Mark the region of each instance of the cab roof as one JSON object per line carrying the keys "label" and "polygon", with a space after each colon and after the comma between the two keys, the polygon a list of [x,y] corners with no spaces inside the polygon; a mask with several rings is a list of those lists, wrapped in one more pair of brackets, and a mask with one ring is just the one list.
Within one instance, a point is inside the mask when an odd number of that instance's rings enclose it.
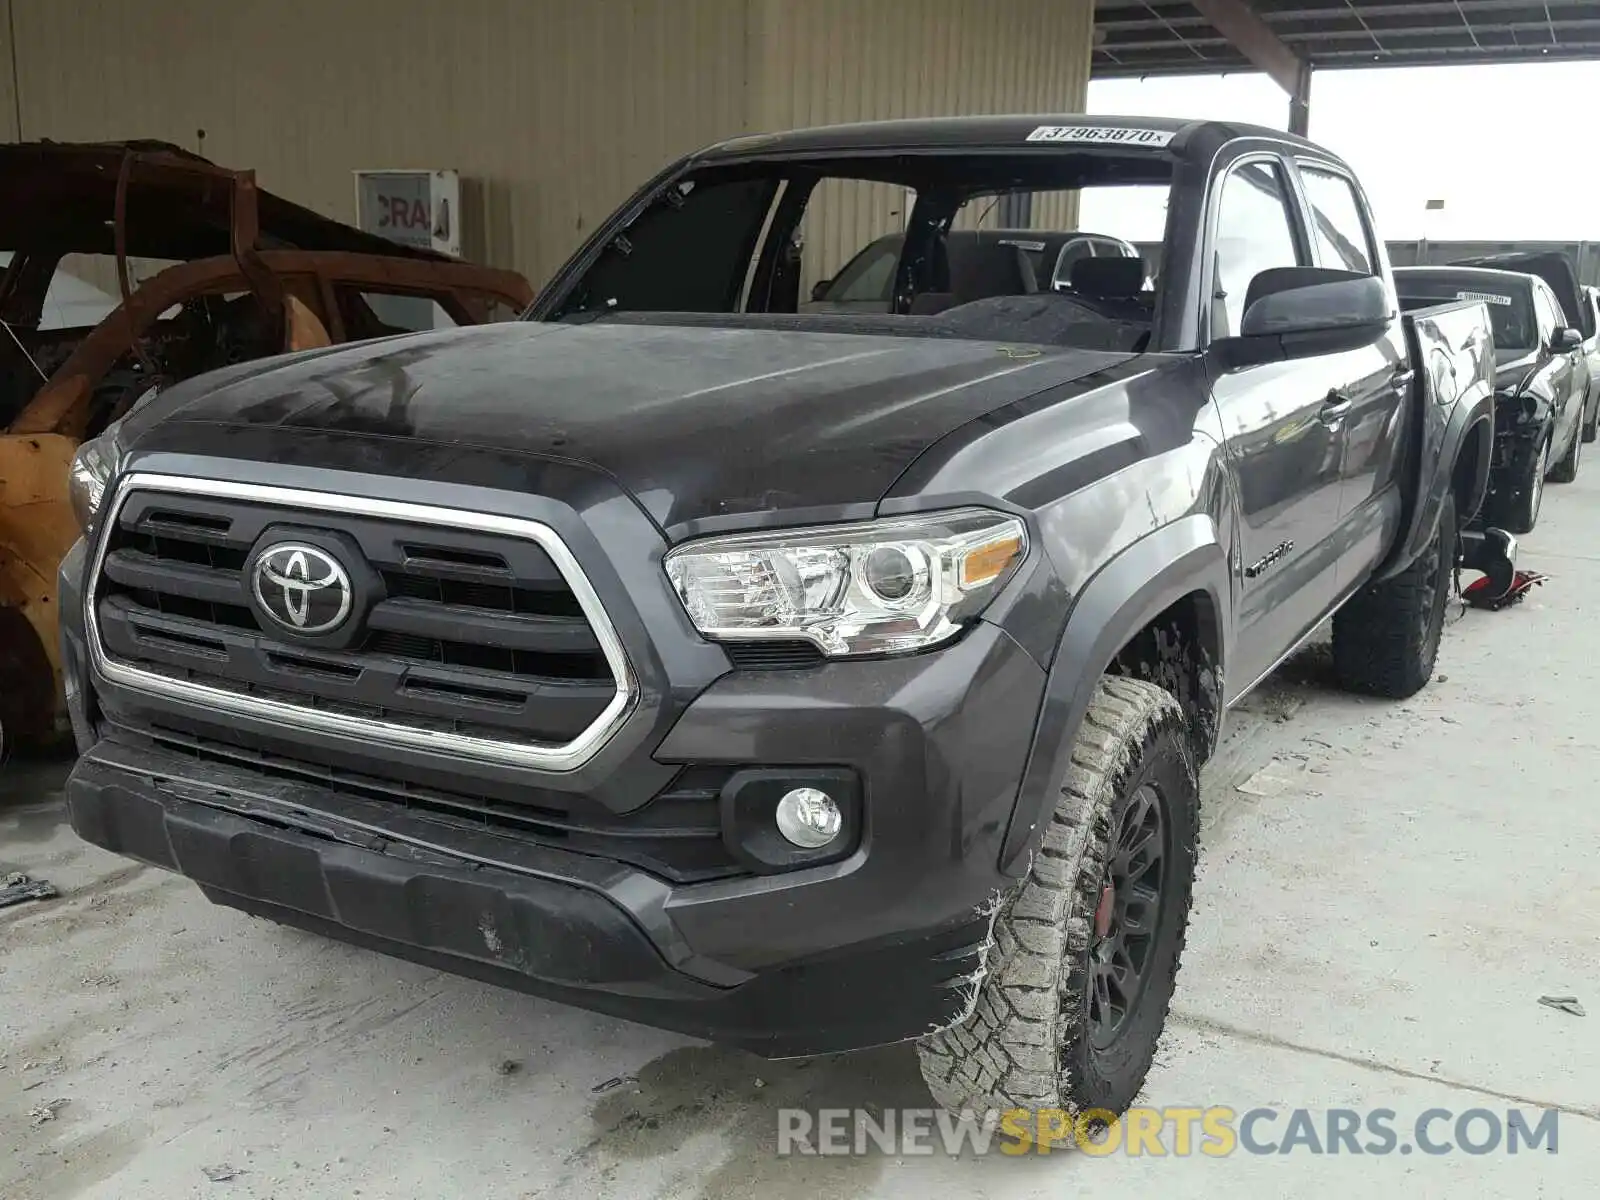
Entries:
{"label": "cab roof", "polygon": [[[1171,136],[1164,146],[1141,148],[1179,158],[1209,156],[1223,143],[1245,138],[1274,142],[1295,150],[1312,150],[1327,158],[1337,157],[1303,138],[1266,127],[1242,123],[1136,116],[1089,116],[1081,114],[1024,114],[904,119],[824,126],[777,133],[745,136],[718,143],[692,157],[707,162],[775,157],[844,155],[893,151],[1030,150],[1107,148],[1079,142],[1030,141],[1028,136],[1043,128],[1069,129],[1146,130]],[[1113,148],[1130,149],[1125,142]]]}

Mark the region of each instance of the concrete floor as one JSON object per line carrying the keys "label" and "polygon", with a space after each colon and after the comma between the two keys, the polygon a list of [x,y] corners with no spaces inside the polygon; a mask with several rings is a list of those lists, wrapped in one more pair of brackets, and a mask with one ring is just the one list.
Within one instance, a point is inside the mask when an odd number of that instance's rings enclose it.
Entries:
{"label": "concrete floor", "polygon": [[[12,1200],[76,1197],[679,1197],[1018,1197],[1182,1195],[1186,1197],[1593,1196],[1600,1165],[1600,817],[1592,787],[1600,772],[1600,628],[1586,622],[1600,588],[1600,468],[1575,485],[1549,488],[1542,528],[1525,539],[1525,562],[1554,577],[1525,604],[1500,614],[1468,613],[1447,630],[1437,681],[1403,705],[1358,700],[1331,691],[1317,650],[1296,658],[1233,718],[1224,751],[1208,770],[1202,870],[1188,951],[1149,1104],[1394,1109],[1402,1142],[1425,1109],[1560,1108],[1558,1154],[1195,1157],[774,1158],[777,1109],[928,1103],[906,1047],[801,1064],[775,1064],[385,959],[209,906],[189,883],[79,845],[62,822],[59,768],[10,768],[0,781],[0,865],[53,879],[64,897],[0,913],[0,1196]],[[1590,1015],[1577,1018],[1537,1004],[1541,994],[1577,995]],[[201,1168],[227,1165],[243,1172],[227,1183],[210,1182]],[[66,1098],[53,1121],[34,1125],[31,1110]]]}

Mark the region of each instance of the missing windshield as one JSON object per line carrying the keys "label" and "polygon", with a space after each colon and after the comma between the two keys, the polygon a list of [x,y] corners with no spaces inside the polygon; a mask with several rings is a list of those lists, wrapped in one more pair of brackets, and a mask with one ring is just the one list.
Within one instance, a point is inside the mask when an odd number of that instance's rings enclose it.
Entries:
{"label": "missing windshield", "polygon": [[1170,162],[1160,155],[1100,152],[1069,154],[902,154],[844,160],[750,162],[700,169],[662,185],[627,223],[611,232],[554,310],[555,320],[696,321],[719,317],[724,325],[815,329],[819,331],[1021,340],[1104,349],[1137,350],[1149,341],[1158,305],[1160,255],[1170,183]]}

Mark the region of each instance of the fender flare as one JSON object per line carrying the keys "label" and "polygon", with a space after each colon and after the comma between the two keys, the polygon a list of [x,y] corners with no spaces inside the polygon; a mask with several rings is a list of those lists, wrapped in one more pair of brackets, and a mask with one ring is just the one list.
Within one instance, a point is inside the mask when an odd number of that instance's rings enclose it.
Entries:
{"label": "fender flare", "polygon": [[1013,878],[1021,874],[1040,841],[1066,771],[1079,728],[1104,671],[1127,642],[1150,621],[1181,598],[1197,591],[1208,594],[1216,617],[1215,642],[1218,662],[1211,664],[1221,693],[1231,595],[1229,558],[1210,516],[1193,514],[1149,534],[1125,549],[1092,577],[1071,606],[1047,676],[1045,690],[1018,796],[1001,850],[1000,870]]}
{"label": "fender flare", "polygon": [[[1493,452],[1496,398],[1492,391],[1455,404],[1441,428],[1425,431],[1411,493],[1415,498],[1409,508],[1391,552],[1371,580],[1378,583],[1403,571],[1425,550],[1434,533],[1446,494],[1456,493],[1458,522],[1464,526],[1480,509],[1487,495]],[[1471,468],[1466,478],[1460,477],[1458,467],[1465,462]]]}

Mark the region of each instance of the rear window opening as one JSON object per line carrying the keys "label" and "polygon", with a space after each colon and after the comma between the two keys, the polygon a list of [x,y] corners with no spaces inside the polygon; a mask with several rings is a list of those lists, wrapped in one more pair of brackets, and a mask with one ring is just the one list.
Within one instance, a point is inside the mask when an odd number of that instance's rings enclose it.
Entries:
{"label": "rear window opening", "polygon": [[853,160],[745,163],[694,170],[666,184],[625,230],[610,239],[563,298],[552,319],[573,322],[669,323],[1021,341],[1102,350],[1141,351],[1151,340],[1160,286],[1158,265],[1145,248],[1164,240],[1172,165],[1163,155],[1104,152],[1040,155],[966,153],[943,155],[906,154]]}
{"label": "rear window opening", "polygon": [[1401,308],[1408,312],[1440,305],[1475,300],[1484,303],[1490,315],[1495,349],[1502,354],[1527,354],[1535,350],[1540,342],[1530,291],[1472,281],[1442,279],[1408,278],[1402,276],[1397,280]]}

